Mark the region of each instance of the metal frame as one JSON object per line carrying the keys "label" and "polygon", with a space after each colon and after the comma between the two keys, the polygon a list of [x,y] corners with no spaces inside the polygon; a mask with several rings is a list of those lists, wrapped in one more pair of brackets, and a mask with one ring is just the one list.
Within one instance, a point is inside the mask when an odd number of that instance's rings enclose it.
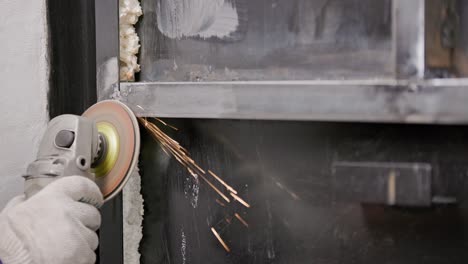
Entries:
{"label": "metal frame", "polygon": [[[107,98],[103,95],[111,91],[118,90],[119,80],[119,66],[118,62],[119,50],[119,13],[118,9],[119,5],[119,0],[100,0],[95,1],[96,39],[96,74],[97,80],[96,84],[98,102]],[[102,216],[102,224],[99,233],[100,237],[99,258],[98,263],[104,263],[123,264],[123,218],[122,195],[121,193],[106,203],[101,210]]]}
{"label": "metal frame", "polygon": [[160,82],[122,83],[120,89],[101,89],[105,98],[112,97],[127,103],[139,116],[152,116],[178,118],[212,118],[327,121],[366,122],[422,123],[431,124],[468,124],[468,108],[464,106],[468,98],[468,79],[443,79],[423,80],[425,71],[425,0],[408,1],[404,0],[393,0],[392,6],[393,18],[393,54],[396,75],[394,80],[305,81],[187,82]]}
{"label": "metal frame", "polygon": [[468,123],[468,108],[465,104],[468,100],[468,79],[439,79],[416,82],[404,81],[319,81],[289,82],[217,82],[195,83],[121,83],[121,99],[134,110],[137,115],[148,116],[188,118],[260,119],[276,120],[339,121],[413,123],[462,124]]}
{"label": "metal frame", "polygon": [[[181,118],[205,118],[297,120],[416,123],[441,124],[468,124],[468,108],[466,104],[468,97],[468,79],[444,80],[422,80],[425,71],[424,52],[424,10],[425,0],[393,0],[393,47],[396,72],[395,80],[385,80],[371,81],[367,80],[345,81],[247,82],[126,83],[119,84],[118,58],[119,54],[118,0],[100,0],[95,2],[97,94],[98,100],[113,98],[126,102],[139,116],[151,116]],[[103,208],[103,222],[101,233],[100,263],[123,263],[122,206],[122,197],[118,196]]]}

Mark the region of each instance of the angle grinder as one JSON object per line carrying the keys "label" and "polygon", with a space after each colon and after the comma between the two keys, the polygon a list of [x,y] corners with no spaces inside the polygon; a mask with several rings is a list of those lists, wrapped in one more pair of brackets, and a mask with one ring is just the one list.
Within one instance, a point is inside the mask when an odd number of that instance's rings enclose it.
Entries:
{"label": "angle grinder", "polygon": [[96,182],[102,192],[106,202],[121,191],[131,174],[137,162],[140,146],[140,134],[137,120],[132,111],[121,102],[113,100],[105,100],[92,106],[84,112],[82,116],[70,115],[62,115],[52,119],[49,123],[40,145],[36,160],[29,165],[25,177],[25,191],[26,197],[32,196],[53,181],[62,177],[78,175],[88,178]]}

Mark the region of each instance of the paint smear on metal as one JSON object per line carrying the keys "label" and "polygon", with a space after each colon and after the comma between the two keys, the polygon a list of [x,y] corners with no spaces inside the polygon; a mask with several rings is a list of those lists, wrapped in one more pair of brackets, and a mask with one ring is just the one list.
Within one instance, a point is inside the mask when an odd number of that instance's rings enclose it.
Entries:
{"label": "paint smear on metal", "polygon": [[158,0],[157,5],[157,17],[158,29],[166,36],[170,38],[177,39],[184,37],[200,37],[205,39],[214,37],[222,39],[227,37],[236,31],[239,25],[239,20],[238,13],[234,5],[224,0]]}

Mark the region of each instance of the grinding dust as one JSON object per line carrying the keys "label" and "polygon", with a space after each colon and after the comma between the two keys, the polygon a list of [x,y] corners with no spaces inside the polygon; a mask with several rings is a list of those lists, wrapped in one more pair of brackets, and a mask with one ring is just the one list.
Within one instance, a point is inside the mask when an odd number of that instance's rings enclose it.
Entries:
{"label": "grinding dust", "polygon": [[[225,192],[229,194],[233,199],[232,201],[236,201],[247,208],[250,208],[250,204],[240,197],[237,191],[212,171],[208,169],[208,173],[199,166],[191,157],[188,151],[177,142],[161,130],[155,123],[148,121],[148,119],[139,117],[138,120],[149,132],[154,139],[158,142],[162,149],[167,155],[176,159],[197,182],[200,179],[208,185],[221,199],[216,198],[215,201],[218,205],[224,208],[231,205],[232,206],[231,200]],[[229,253],[230,249],[226,242],[222,239],[221,234],[216,229],[224,231],[231,223],[231,219],[223,217],[223,219],[215,226],[211,227],[211,231],[222,247]],[[248,228],[250,224],[237,213],[233,214],[239,221],[243,225]],[[157,118],[154,118],[154,121],[167,127],[177,130],[178,129]],[[218,187],[205,176],[210,175],[220,186]],[[217,227],[222,224],[225,224],[221,228]],[[196,208],[192,200],[192,206]],[[183,242],[185,238],[185,234],[183,234]]]}
{"label": "grinding dust", "polygon": [[183,229],[181,229],[181,246],[182,262],[183,260],[182,264],[185,264],[186,262],[186,248],[187,244],[186,241],[186,237]]}

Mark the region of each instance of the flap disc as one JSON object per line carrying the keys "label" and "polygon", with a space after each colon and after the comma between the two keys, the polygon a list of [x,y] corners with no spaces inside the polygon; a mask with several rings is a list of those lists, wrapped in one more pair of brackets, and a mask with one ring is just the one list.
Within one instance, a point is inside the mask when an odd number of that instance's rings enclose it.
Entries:
{"label": "flap disc", "polygon": [[95,121],[99,136],[99,156],[93,165],[92,169],[96,177],[96,182],[100,189],[106,202],[121,191],[136,165],[138,158],[140,146],[140,136],[138,122],[132,111],[125,105],[119,101],[111,100],[104,100],[92,106],[84,112],[83,116]]}

